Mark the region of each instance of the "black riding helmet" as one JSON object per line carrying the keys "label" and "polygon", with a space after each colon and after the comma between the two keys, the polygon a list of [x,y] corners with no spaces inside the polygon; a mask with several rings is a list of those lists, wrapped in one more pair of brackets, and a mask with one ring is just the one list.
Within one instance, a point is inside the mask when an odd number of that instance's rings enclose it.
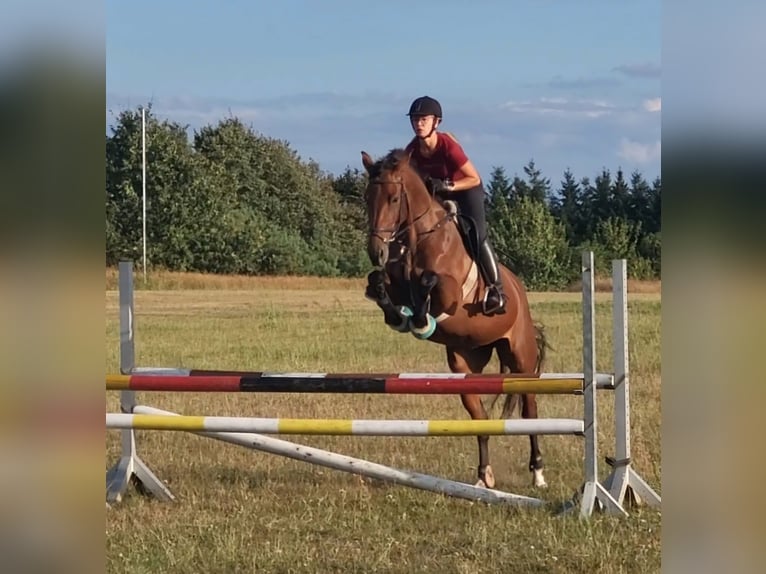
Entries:
{"label": "black riding helmet", "polygon": [[428,96],[423,96],[414,100],[411,105],[407,115],[411,117],[414,116],[419,116],[434,115],[437,119],[442,119],[442,109],[440,103],[435,99]]}

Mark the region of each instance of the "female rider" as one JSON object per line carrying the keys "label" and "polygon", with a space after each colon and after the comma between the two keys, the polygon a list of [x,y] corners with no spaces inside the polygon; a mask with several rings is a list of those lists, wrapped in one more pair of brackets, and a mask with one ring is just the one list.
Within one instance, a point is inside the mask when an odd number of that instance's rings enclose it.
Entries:
{"label": "female rider", "polygon": [[442,109],[439,101],[423,95],[412,102],[408,114],[415,136],[406,147],[411,162],[435,194],[456,202],[461,213],[471,218],[475,225],[478,237],[479,253],[479,265],[488,287],[484,310],[485,314],[504,313],[506,298],[504,294],[497,260],[487,235],[485,207],[485,193],[481,179],[475,167],[452,134],[436,130],[442,119]]}

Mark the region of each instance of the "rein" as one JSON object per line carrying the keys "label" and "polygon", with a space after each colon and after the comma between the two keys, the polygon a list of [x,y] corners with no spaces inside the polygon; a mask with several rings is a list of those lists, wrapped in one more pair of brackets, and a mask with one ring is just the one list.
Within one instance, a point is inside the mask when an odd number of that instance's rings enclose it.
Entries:
{"label": "rein", "polygon": [[[369,236],[379,238],[384,244],[389,245],[395,243],[401,246],[397,255],[389,261],[397,261],[404,257],[402,272],[405,282],[409,287],[411,301],[416,300],[415,287],[411,275],[415,266],[415,257],[418,245],[425,241],[439,230],[445,228],[445,223],[452,219],[453,214],[446,210],[444,215],[431,228],[424,231],[418,231],[414,225],[434,209],[430,199],[426,209],[413,219],[409,197],[404,182],[400,179],[392,179],[388,180],[374,179],[370,183],[380,185],[388,184],[400,186],[400,202],[399,213],[394,227],[376,228],[370,230]],[[401,236],[408,235],[408,241],[402,241]],[[407,210],[405,214],[405,202]]]}
{"label": "rein", "polygon": [[[373,179],[372,183],[381,185],[384,184],[391,184],[400,186],[403,199],[400,203],[400,211],[395,227],[381,228],[377,228],[373,229],[369,232],[370,236],[377,236],[385,244],[396,242],[399,238],[411,229],[421,219],[425,216],[433,209],[430,203],[423,213],[411,220],[409,216],[411,214],[408,194],[403,182],[395,180],[382,181]],[[450,218],[450,214],[448,212],[444,217],[437,222],[431,229],[419,232],[415,231],[417,240],[411,243],[417,244],[422,241],[421,237],[430,235],[441,228]],[[403,213],[405,202],[407,205],[407,211],[408,217],[405,220]],[[381,233],[389,233],[389,237],[384,237]]]}

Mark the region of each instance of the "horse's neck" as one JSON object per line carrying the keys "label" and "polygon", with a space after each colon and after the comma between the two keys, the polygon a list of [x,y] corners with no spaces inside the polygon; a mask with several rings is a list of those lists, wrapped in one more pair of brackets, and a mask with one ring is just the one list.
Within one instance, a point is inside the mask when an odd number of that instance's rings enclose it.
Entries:
{"label": "horse's neck", "polygon": [[[465,250],[460,232],[454,220],[449,220],[446,209],[426,192],[424,197],[420,193],[411,205],[413,221],[413,226],[419,237],[416,243],[416,250],[415,257],[420,265],[438,273],[447,270],[456,275],[456,279],[467,273],[471,259]],[[467,255],[464,264],[458,262],[463,255]]]}
{"label": "horse's neck", "polygon": [[411,195],[409,199],[410,203],[409,207],[413,225],[418,233],[423,233],[430,230],[446,217],[446,210],[426,192]]}

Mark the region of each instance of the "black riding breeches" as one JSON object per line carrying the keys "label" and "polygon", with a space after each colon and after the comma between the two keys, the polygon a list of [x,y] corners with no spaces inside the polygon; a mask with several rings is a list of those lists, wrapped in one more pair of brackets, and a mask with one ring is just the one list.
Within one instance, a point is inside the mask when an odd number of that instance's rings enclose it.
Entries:
{"label": "black riding breeches", "polygon": [[482,184],[472,188],[447,194],[446,199],[455,201],[457,203],[460,213],[469,217],[473,220],[478,237],[479,245],[487,238],[487,230],[485,206],[485,192]]}

